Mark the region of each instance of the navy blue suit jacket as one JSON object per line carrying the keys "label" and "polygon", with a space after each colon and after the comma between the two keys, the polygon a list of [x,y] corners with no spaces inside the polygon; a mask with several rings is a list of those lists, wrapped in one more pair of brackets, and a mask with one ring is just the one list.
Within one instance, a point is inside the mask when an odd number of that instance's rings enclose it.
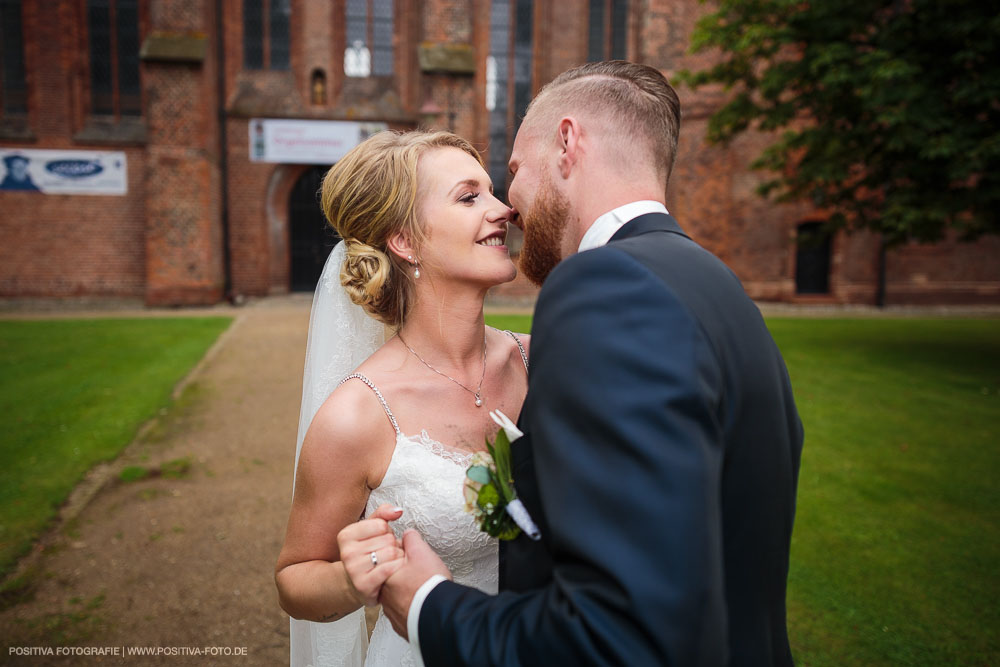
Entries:
{"label": "navy blue suit jacket", "polygon": [[606,246],[567,257],[550,275],[540,293],[533,323],[529,388],[519,423],[526,436],[513,445],[515,489],[542,531],[540,542],[521,537],[501,547],[501,592],[495,597],[449,582],[440,583],[425,600],[419,620],[419,638],[425,665],[516,665],[782,665],[791,663],[785,620],[785,593],[798,471],[803,435],[785,365],[755,305],[723,263],[689,239],[670,215],[650,214],[629,221]]}

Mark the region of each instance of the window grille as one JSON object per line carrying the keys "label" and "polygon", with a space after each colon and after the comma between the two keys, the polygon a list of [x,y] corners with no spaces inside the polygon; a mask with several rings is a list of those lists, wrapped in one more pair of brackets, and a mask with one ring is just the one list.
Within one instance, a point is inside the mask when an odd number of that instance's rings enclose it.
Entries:
{"label": "window grille", "polygon": [[627,38],[628,4],[627,0],[590,0],[589,9],[588,44],[588,61],[593,62],[611,59],[626,59],[627,51]]}
{"label": "window grille", "polygon": [[86,9],[89,55],[91,113],[96,115],[123,116],[141,116],[140,56],[138,0],[88,0]]}
{"label": "window grille", "polygon": [[288,70],[290,66],[290,30],[291,0],[243,0],[243,65],[245,69],[252,70],[268,69],[277,70]]}
{"label": "window grille", "polygon": [[345,7],[345,43],[344,70],[346,75],[351,77],[390,76],[394,74],[394,32],[395,28],[393,0],[347,0]]}

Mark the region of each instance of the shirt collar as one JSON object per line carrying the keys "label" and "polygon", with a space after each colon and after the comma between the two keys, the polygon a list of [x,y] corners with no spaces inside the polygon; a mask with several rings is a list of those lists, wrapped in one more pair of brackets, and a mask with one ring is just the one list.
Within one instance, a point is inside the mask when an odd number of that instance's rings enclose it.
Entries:
{"label": "shirt collar", "polygon": [[598,217],[583,236],[578,251],[580,252],[605,245],[617,231],[629,221],[639,216],[651,213],[659,213],[668,214],[666,207],[660,202],[649,200],[642,200],[629,203],[614,209]]}

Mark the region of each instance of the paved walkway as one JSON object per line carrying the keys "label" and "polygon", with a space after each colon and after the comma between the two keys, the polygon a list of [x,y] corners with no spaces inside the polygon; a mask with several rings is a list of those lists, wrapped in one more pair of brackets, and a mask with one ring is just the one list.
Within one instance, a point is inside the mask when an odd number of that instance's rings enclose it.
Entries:
{"label": "paved walkway", "polygon": [[[287,618],[277,605],[272,571],[282,541],[289,505],[303,357],[310,300],[296,297],[264,300],[233,311],[237,319],[193,376],[178,406],[160,418],[113,466],[112,473],[131,463],[153,468],[178,459],[191,459],[190,471],[179,477],[160,476],[123,484],[113,474],[73,520],[49,537],[48,554],[34,559],[37,588],[33,600],[0,612],[3,646],[2,664],[59,665],[102,664],[178,665],[199,664],[275,665],[287,662],[288,636]],[[198,658],[169,655],[122,660],[73,657],[30,657],[10,655],[8,646],[53,646],[60,641],[71,646],[148,647],[229,647],[247,656]]]}

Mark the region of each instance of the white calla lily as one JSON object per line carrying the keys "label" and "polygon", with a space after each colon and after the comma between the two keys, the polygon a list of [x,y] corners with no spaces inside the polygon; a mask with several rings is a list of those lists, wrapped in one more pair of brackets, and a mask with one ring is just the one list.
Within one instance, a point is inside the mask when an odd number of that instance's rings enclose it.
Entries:
{"label": "white calla lily", "polygon": [[512,443],[517,439],[523,436],[523,432],[519,429],[513,421],[498,409],[494,411],[490,411],[489,415],[495,423],[503,429],[507,436],[509,441]]}

